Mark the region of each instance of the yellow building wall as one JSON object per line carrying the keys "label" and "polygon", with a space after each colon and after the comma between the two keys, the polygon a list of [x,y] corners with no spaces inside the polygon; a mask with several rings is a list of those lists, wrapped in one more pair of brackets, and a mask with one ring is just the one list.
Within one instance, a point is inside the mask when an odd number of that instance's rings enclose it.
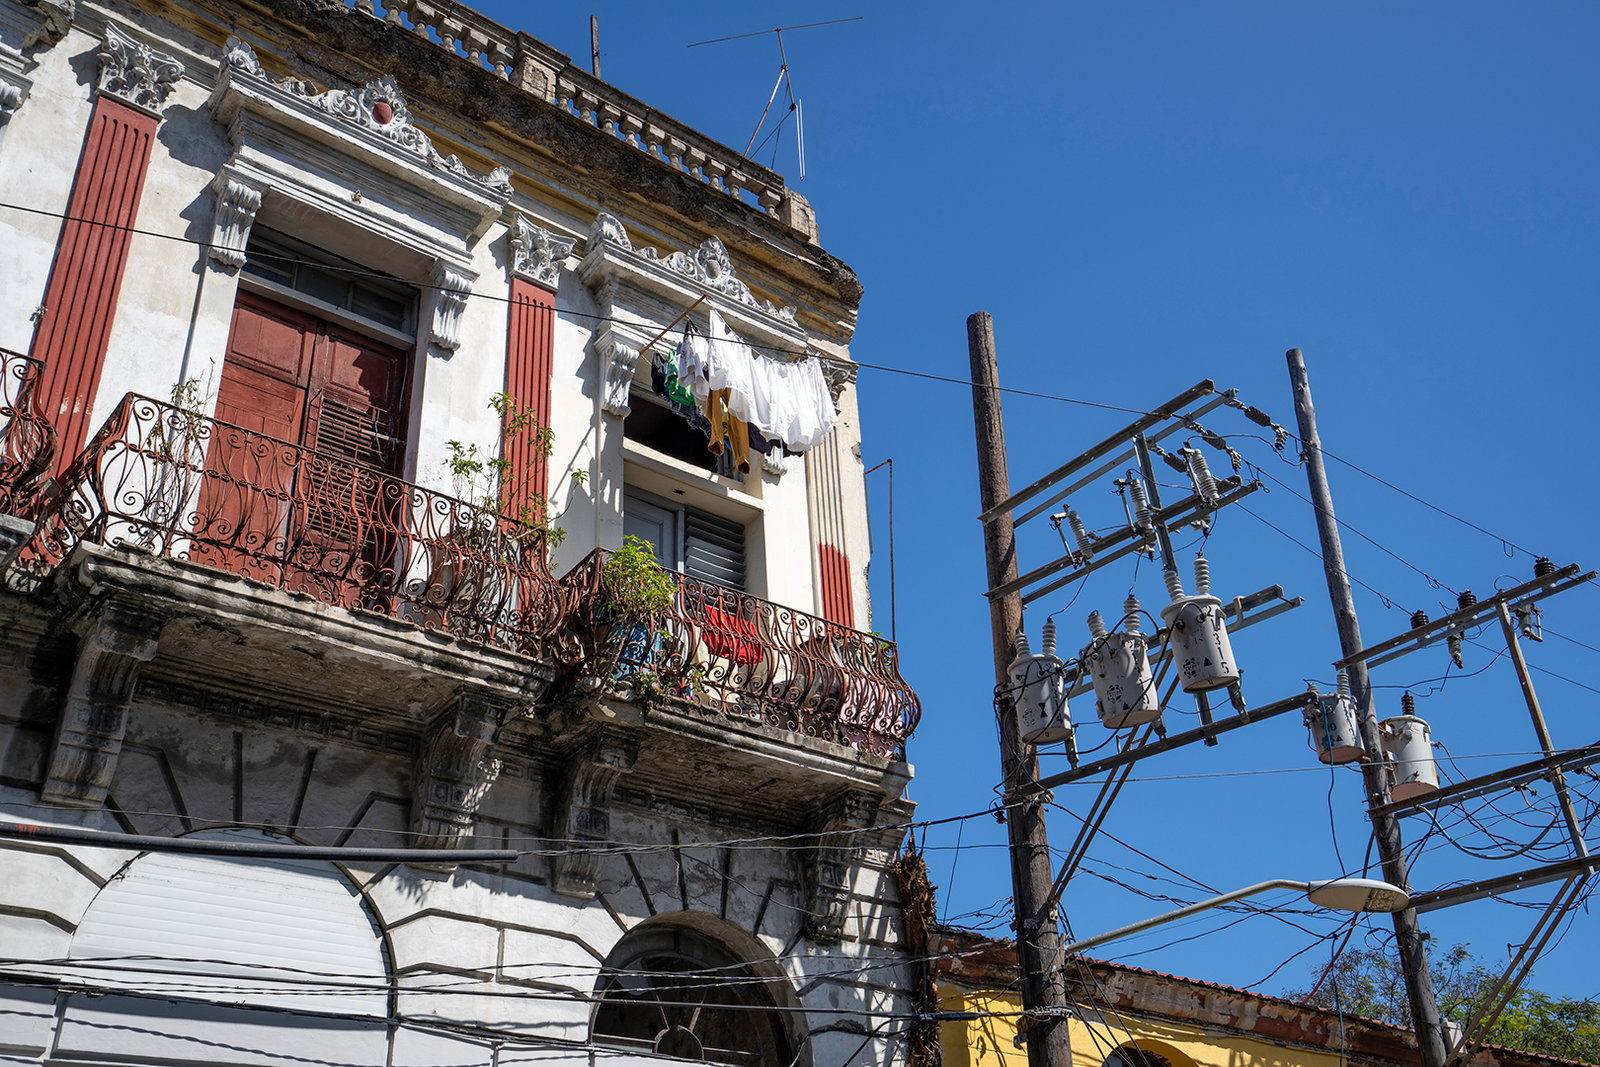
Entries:
{"label": "yellow building wall", "polygon": [[[1203,1028],[1085,1008],[1081,1011],[1091,1022],[1071,1019],[1069,1029],[1074,1067],[1100,1067],[1117,1047],[1132,1043],[1163,1058],[1173,1067],[1339,1067],[1340,1057],[1334,1053],[1287,1047],[1239,1035],[1208,1031]],[[940,1011],[981,1013],[986,1018],[940,1022],[943,1067],[1027,1067],[1026,1051],[1013,1045],[1022,1006],[1018,994],[1001,991],[965,991],[953,985],[939,985]]]}

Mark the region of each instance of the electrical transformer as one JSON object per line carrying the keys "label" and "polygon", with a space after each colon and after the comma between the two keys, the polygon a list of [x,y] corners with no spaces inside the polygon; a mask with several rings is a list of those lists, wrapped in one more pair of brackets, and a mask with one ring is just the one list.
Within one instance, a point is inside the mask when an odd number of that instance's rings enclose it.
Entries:
{"label": "electrical transformer", "polygon": [[1390,797],[1397,801],[1410,799],[1437,791],[1439,787],[1437,770],[1432,753],[1430,726],[1414,714],[1414,699],[1409,692],[1402,697],[1403,715],[1381,721],[1379,725],[1381,748],[1392,764],[1395,775]]}
{"label": "electrical transformer", "polygon": [[1196,595],[1184,596],[1176,571],[1167,571],[1168,587],[1173,599],[1162,611],[1162,619],[1170,629],[1172,649],[1182,687],[1186,693],[1200,693],[1235,685],[1241,678],[1232,653],[1220,599],[1210,595],[1209,563],[1202,557],[1195,559]]}
{"label": "electrical transformer", "polygon": [[1063,662],[1056,653],[1056,629],[1053,621],[1047,621],[1043,631],[1043,651],[1037,654],[1030,653],[1026,634],[1019,629],[1014,642],[1015,658],[1008,668],[1019,732],[1024,743],[1043,745],[1069,740],[1073,734],[1066,695]]}
{"label": "electrical transformer", "polygon": [[1343,669],[1338,672],[1337,692],[1331,696],[1319,696],[1317,702],[1305,710],[1305,722],[1310,732],[1311,744],[1324,764],[1346,764],[1360,760],[1364,754],[1354,704],[1350,695],[1348,675]]}
{"label": "electrical transformer", "polygon": [[1090,675],[1095,689],[1097,713],[1105,727],[1115,730],[1146,724],[1159,719],[1161,711],[1160,700],[1152,676],[1145,637],[1141,632],[1137,599],[1130,597],[1125,606],[1125,630],[1109,633],[1098,611],[1089,615],[1088,624],[1093,639],[1080,655],[1081,662]]}

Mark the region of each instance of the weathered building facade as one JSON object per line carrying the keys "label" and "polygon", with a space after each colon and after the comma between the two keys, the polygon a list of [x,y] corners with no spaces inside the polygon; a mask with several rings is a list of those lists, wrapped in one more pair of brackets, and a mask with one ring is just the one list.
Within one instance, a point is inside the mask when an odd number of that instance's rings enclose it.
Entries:
{"label": "weathered building facade", "polygon": [[[0,0],[0,231],[10,255],[0,298],[0,563],[0,1062],[401,1064],[623,1063],[657,1057],[778,1064],[893,1062],[880,1021],[907,1008],[893,880],[884,874],[910,815],[904,745],[920,713],[890,645],[870,632],[865,575],[868,541],[850,341],[862,288],[821,246],[811,208],[775,174],[578,69],[556,50],[451,3]],[[726,419],[670,388],[685,328],[723,331],[755,372],[788,384],[831,431],[806,435],[730,403]],[[63,840],[61,828],[242,844],[519,852],[513,863],[220,857]],[[630,600],[639,537],[671,576],[664,602]]]}
{"label": "weathered building facade", "polygon": [[[1069,1023],[1073,1063],[1096,1067],[1414,1067],[1422,1061],[1413,1030],[1280,998],[1124,965],[1087,959],[1069,966],[1069,991],[1077,1012]],[[1029,1062],[1019,1039],[1022,1010],[1015,944],[945,927],[932,939],[938,956],[935,968],[940,1010],[958,1016],[941,1023],[942,1063],[950,1067],[1005,1067]],[[1568,1067],[1573,1061],[1487,1045],[1460,1062],[1476,1067]]]}

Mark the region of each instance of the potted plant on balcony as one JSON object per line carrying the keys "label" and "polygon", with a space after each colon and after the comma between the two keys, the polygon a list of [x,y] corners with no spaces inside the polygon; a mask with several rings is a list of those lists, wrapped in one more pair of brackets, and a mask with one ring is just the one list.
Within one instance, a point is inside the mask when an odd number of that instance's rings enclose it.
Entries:
{"label": "potted plant on balcony", "polygon": [[601,595],[590,606],[590,625],[601,666],[591,676],[597,684],[604,679],[632,684],[638,697],[647,698],[677,682],[677,640],[661,623],[676,602],[679,584],[657,561],[652,544],[629,534],[620,548],[608,554],[600,569]]}

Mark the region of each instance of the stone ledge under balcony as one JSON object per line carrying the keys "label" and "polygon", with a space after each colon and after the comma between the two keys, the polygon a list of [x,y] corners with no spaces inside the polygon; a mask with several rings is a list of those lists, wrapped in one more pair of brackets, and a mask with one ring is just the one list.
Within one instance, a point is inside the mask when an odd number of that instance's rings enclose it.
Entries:
{"label": "stone ledge under balcony", "polygon": [[93,610],[96,602],[112,602],[163,620],[157,651],[143,673],[150,679],[205,689],[220,697],[233,696],[314,710],[361,714],[376,729],[417,729],[429,714],[465,686],[527,705],[539,700],[555,674],[553,666],[506,650],[469,642],[382,614],[331,606],[306,595],[286,592],[215,568],[162,558],[128,548],[108,548],[81,543],[58,571],[49,590],[58,604],[79,615]]}
{"label": "stone ledge under balcony", "polygon": [[913,774],[907,762],[890,759],[846,745],[763,724],[735,720],[674,700],[658,699],[644,703],[603,696],[590,698],[564,713],[553,727],[566,740],[610,729],[636,732],[640,739],[636,763],[622,781],[629,791],[660,793],[678,802],[726,808],[732,797],[743,814],[777,824],[804,825],[820,801],[847,791],[868,791],[890,801],[902,795]]}

